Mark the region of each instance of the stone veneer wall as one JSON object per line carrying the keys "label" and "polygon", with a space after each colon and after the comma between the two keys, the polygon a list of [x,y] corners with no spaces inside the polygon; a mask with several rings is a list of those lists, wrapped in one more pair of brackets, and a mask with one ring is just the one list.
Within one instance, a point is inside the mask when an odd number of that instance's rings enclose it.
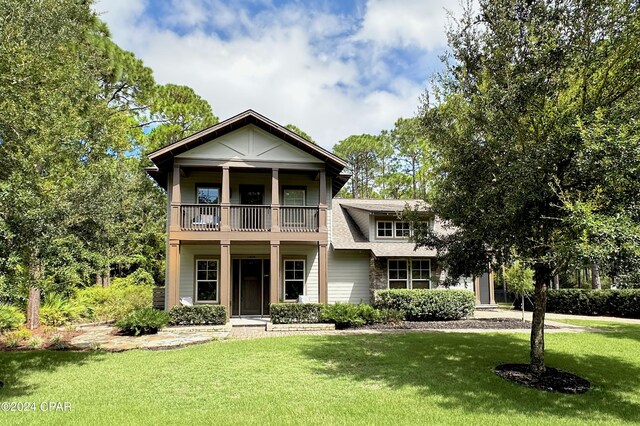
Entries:
{"label": "stone veneer wall", "polygon": [[371,299],[373,302],[373,295],[375,290],[384,289],[388,289],[387,274],[387,258],[376,258],[372,253],[370,256],[370,266],[369,271],[370,285]]}

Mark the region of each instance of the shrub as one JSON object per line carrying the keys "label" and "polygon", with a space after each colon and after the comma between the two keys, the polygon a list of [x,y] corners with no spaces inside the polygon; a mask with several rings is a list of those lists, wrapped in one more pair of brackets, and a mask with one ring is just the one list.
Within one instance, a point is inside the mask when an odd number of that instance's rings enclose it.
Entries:
{"label": "shrub", "polygon": [[27,346],[32,349],[40,349],[43,343],[43,339],[39,337],[35,336],[30,338],[27,343]]}
{"label": "shrub", "polygon": [[26,320],[25,315],[21,311],[21,310],[14,306],[6,304],[0,304],[0,332],[13,330],[17,328],[23,324]]}
{"label": "shrub", "polygon": [[374,293],[374,306],[379,309],[389,309],[401,311],[405,314],[405,319],[415,321],[437,321],[458,320],[467,317],[473,313],[475,308],[475,297],[472,291],[460,290],[450,290],[446,289],[438,290],[413,290],[396,289],[392,290],[379,290]]}
{"label": "shrub", "polygon": [[311,323],[316,323],[320,322],[321,313],[324,307],[322,304],[310,303],[305,304],[293,303],[279,303],[270,305],[270,317],[273,324]]}
{"label": "shrub", "polygon": [[19,328],[19,329],[9,332],[4,335],[4,343],[6,347],[10,348],[14,348],[20,345],[24,341],[31,338],[32,334],[30,330],[24,327]]}
{"label": "shrub", "polygon": [[127,277],[131,285],[142,285],[151,286],[155,285],[155,281],[151,273],[142,268],[138,268],[138,269],[128,276]]}
{"label": "shrub", "polygon": [[[640,289],[606,290],[578,289],[558,289],[560,290],[549,289],[548,294],[546,311],[549,312],[582,315],[596,315],[635,318],[640,318]],[[526,300],[525,305],[526,310],[532,310],[532,303]],[[513,303],[517,309],[521,309],[521,302],[517,300]]]}
{"label": "shrub", "polygon": [[135,310],[125,317],[116,322],[116,326],[124,334],[137,336],[147,334],[155,334],[160,329],[168,324],[170,318],[166,312],[157,310],[150,308],[144,308]]}
{"label": "shrub", "polygon": [[401,323],[405,318],[405,314],[403,311],[396,309],[382,309],[378,310],[380,317],[380,323],[387,324],[394,324]]}
{"label": "shrub", "polygon": [[171,308],[169,312],[170,320],[170,324],[175,325],[224,325],[227,321],[227,314],[225,306],[219,305],[206,305],[184,306],[178,306]]}
{"label": "shrub", "polygon": [[49,346],[55,350],[61,350],[66,349],[67,346],[62,335],[57,333],[51,336],[49,340]]}
{"label": "shrub", "polygon": [[381,322],[381,317],[380,312],[368,304],[360,304],[356,305],[347,303],[336,303],[331,305],[327,305],[323,310],[321,316],[321,321],[325,322],[334,323],[338,329],[362,326],[366,324],[372,324]]}
{"label": "shrub", "polygon": [[136,309],[148,308],[152,308],[152,287],[145,285],[125,285],[123,284],[106,288],[95,286],[88,287],[77,291],[76,297],[79,302],[86,307],[86,318],[96,321],[108,321],[121,319]]}
{"label": "shrub", "polygon": [[55,294],[50,294],[46,296],[43,304],[40,308],[40,318],[43,325],[56,327],[67,324],[78,319],[85,310],[83,306],[75,301],[64,298],[62,296]]}

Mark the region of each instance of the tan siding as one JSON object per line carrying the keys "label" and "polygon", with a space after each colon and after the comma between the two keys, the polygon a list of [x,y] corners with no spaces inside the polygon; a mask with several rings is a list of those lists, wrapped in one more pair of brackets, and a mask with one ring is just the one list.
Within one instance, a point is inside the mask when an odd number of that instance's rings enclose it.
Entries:
{"label": "tan siding", "polygon": [[328,270],[329,268],[328,299],[329,303],[341,302],[358,303],[368,303],[370,299],[369,282],[369,255],[367,251],[338,251],[331,249],[329,253]]}
{"label": "tan siding", "polygon": [[347,213],[350,214],[360,229],[362,233],[365,237],[369,238],[370,232],[370,216],[368,212],[356,209],[347,209]]}
{"label": "tan siding", "polygon": [[180,255],[181,260],[180,269],[180,297],[190,297],[194,298],[194,289],[195,277],[194,273],[195,263],[195,258],[200,256],[205,257],[210,256],[218,259],[220,255],[220,245],[192,245],[182,244]]}
{"label": "tan siding", "polygon": [[[310,297],[309,302],[318,302],[318,250],[316,245],[281,245],[280,251],[282,259],[294,257],[304,257],[305,261],[306,274],[305,287],[305,295]],[[279,287],[283,288],[283,282],[281,282]],[[283,268],[281,260],[281,268]]]}

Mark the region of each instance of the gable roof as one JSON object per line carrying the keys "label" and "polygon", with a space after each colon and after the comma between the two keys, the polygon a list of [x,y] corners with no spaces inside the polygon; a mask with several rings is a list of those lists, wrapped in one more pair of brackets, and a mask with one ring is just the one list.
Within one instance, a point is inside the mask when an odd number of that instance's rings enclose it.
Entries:
{"label": "gable roof", "polygon": [[363,234],[368,230],[361,229],[349,212],[350,209],[364,210],[370,213],[398,213],[404,211],[404,206],[408,204],[413,207],[420,200],[372,200],[350,199],[334,199],[332,210],[332,227],[331,244],[335,250],[369,250],[377,257],[436,257],[436,251],[422,247],[416,248],[415,243],[408,241],[368,241],[368,235]]}
{"label": "gable roof", "polygon": [[173,162],[174,157],[189,150],[246,126],[252,124],[324,162],[326,167],[327,174],[333,178],[335,194],[346,182],[351,175],[340,174],[347,165],[347,162],[329,151],[309,141],[296,133],[256,112],[250,109],[239,114],[178,141],[163,147],[149,154],[148,158],[154,163],[155,167],[147,168],[147,172],[162,186],[166,186],[166,175]]}

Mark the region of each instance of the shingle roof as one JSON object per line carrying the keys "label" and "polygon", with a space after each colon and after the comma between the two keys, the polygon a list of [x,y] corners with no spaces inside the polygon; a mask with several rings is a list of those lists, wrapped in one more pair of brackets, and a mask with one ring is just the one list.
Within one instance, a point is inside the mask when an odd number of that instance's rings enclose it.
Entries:
{"label": "shingle roof", "polygon": [[356,209],[372,213],[398,213],[402,211],[407,203],[411,206],[416,206],[419,200],[378,200],[334,199],[332,210],[332,232],[331,241],[335,250],[371,250],[376,257],[436,257],[436,251],[423,248],[416,249],[413,242],[401,241],[377,242],[379,241],[370,242],[353,218],[349,211],[351,209]]}

